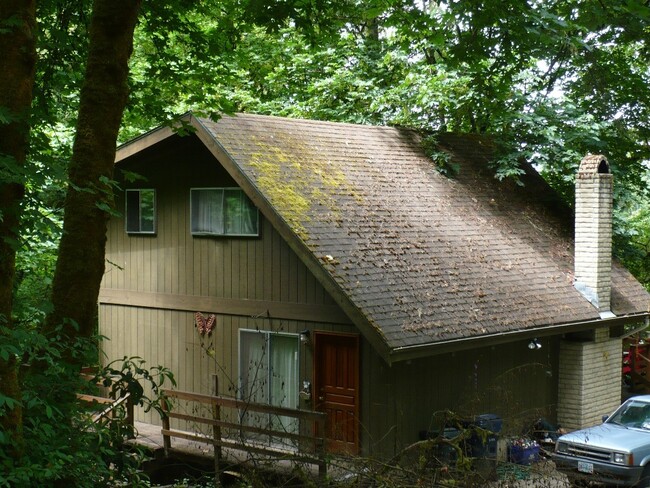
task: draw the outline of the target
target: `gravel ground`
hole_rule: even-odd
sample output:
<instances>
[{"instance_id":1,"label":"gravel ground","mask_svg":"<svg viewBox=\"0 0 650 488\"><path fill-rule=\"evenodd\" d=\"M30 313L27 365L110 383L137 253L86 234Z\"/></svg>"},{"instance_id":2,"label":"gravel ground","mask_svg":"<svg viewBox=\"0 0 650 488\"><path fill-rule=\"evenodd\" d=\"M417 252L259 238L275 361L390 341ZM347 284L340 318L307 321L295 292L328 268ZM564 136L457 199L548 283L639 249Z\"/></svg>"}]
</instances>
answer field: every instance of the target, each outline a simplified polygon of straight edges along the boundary
<instances>
[{"instance_id":1,"label":"gravel ground","mask_svg":"<svg viewBox=\"0 0 650 488\"><path fill-rule=\"evenodd\" d=\"M529 467L523 468L513 467L512 471L507 471L502 474L500 481L493 482L488 485L491 488L570 488L571 485L566 475L557 471L554 463L550 460L544 459Z\"/></svg>"}]
</instances>

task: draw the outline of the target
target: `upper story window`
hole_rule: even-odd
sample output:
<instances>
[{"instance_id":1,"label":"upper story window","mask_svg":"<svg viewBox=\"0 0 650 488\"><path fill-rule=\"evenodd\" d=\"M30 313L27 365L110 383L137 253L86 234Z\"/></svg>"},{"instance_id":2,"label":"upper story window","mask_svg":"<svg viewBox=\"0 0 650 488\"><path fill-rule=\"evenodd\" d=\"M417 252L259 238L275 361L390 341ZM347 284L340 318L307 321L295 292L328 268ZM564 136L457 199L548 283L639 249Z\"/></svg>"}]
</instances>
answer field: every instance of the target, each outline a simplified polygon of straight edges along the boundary
<instances>
[{"instance_id":1,"label":"upper story window","mask_svg":"<svg viewBox=\"0 0 650 488\"><path fill-rule=\"evenodd\" d=\"M197 235L259 236L259 219L258 210L240 188L196 188L191 190L191 234Z\"/></svg>"},{"instance_id":2,"label":"upper story window","mask_svg":"<svg viewBox=\"0 0 650 488\"><path fill-rule=\"evenodd\" d=\"M156 206L155 189L128 189L126 192L126 233L154 234L156 230L155 222Z\"/></svg>"}]
</instances>

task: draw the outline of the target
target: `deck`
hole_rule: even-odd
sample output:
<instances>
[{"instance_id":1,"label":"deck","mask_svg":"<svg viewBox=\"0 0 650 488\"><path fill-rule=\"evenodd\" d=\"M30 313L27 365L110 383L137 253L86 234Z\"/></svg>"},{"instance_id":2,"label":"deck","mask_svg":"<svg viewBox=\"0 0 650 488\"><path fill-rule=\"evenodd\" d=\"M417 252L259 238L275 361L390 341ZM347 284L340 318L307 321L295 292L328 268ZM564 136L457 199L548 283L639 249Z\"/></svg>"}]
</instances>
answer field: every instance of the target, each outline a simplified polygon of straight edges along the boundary
<instances>
[{"instance_id":1,"label":"deck","mask_svg":"<svg viewBox=\"0 0 650 488\"><path fill-rule=\"evenodd\" d=\"M131 442L136 445L143 447L151 451L152 457L156 459L164 459L166 454L171 458L179 458L191 460L209 465L214 461L214 452L211 445L201 442L180 438L174 438L170 449L165 454L164 441L161 426L135 421L134 426L138 435ZM222 448L221 471L238 471L248 468L261 468L279 473L292 473L297 465L295 460L256 455L252 455L244 451ZM318 466L307 463L300 463L302 472L315 480L319 479L319 471ZM335 473L329 473L335 476L341 476L341 470L337 469Z\"/></svg>"}]
</instances>

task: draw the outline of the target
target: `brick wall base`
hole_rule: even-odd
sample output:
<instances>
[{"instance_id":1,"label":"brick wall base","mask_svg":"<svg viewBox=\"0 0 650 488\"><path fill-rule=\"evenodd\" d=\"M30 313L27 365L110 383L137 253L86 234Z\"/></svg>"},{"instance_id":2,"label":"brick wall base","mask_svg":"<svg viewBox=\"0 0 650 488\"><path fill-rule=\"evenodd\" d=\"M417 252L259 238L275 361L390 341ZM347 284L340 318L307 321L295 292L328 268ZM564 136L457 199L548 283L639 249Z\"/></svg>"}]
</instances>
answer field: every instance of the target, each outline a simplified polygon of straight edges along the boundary
<instances>
[{"instance_id":1,"label":"brick wall base","mask_svg":"<svg viewBox=\"0 0 650 488\"><path fill-rule=\"evenodd\" d=\"M610 339L607 329L596 330L595 340L586 342L562 341L560 347L559 364L558 423L568 430L573 430L591 426L601 423L603 414L609 414L621 404L621 360L622 342L620 338Z\"/></svg>"}]
</instances>

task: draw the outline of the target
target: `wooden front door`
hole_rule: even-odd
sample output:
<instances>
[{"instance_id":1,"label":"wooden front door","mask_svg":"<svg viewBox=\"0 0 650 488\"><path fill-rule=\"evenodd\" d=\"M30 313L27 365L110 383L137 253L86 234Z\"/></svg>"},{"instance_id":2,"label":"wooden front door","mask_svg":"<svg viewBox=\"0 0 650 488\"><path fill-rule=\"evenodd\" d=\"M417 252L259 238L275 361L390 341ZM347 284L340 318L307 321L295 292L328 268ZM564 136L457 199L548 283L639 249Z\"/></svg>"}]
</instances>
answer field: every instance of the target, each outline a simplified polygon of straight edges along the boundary
<instances>
[{"instance_id":1,"label":"wooden front door","mask_svg":"<svg viewBox=\"0 0 650 488\"><path fill-rule=\"evenodd\" d=\"M314 388L316 409L327 414L327 422L326 435L328 451L336 453L358 454L359 450L359 335L314 332Z\"/></svg>"}]
</instances>

